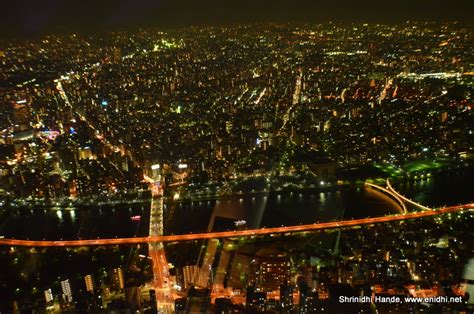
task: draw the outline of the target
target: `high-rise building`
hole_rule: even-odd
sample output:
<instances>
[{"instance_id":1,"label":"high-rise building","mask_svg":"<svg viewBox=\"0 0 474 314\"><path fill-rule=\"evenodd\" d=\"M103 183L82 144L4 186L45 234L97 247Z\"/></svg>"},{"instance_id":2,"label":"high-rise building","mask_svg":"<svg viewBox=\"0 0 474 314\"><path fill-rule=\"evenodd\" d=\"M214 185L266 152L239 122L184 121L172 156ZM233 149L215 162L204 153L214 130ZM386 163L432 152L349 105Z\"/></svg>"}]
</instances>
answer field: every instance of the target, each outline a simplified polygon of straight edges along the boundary
<instances>
[{"instance_id":1,"label":"high-rise building","mask_svg":"<svg viewBox=\"0 0 474 314\"><path fill-rule=\"evenodd\" d=\"M72 292L70 284L69 279L67 279L62 281L61 282L61 287L64 300L66 303L72 302Z\"/></svg>"},{"instance_id":2,"label":"high-rise building","mask_svg":"<svg viewBox=\"0 0 474 314\"><path fill-rule=\"evenodd\" d=\"M199 267L195 265L189 265L183 267L184 287L186 289L193 285L195 278L196 277L199 271Z\"/></svg>"},{"instance_id":3,"label":"high-rise building","mask_svg":"<svg viewBox=\"0 0 474 314\"><path fill-rule=\"evenodd\" d=\"M285 310L289 310L292 309L293 305L293 289L292 285L288 282L284 282L280 287L280 303L281 309Z\"/></svg>"},{"instance_id":4,"label":"high-rise building","mask_svg":"<svg viewBox=\"0 0 474 314\"><path fill-rule=\"evenodd\" d=\"M251 306L258 309L260 311L265 311L267 300L267 293L265 292L255 292L254 295Z\"/></svg>"},{"instance_id":5,"label":"high-rise building","mask_svg":"<svg viewBox=\"0 0 474 314\"><path fill-rule=\"evenodd\" d=\"M303 270L303 275L307 284L309 288L312 288L316 286L315 278L315 270L313 266L305 266Z\"/></svg>"},{"instance_id":6,"label":"high-rise building","mask_svg":"<svg viewBox=\"0 0 474 314\"><path fill-rule=\"evenodd\" d=\"M233 126L232 121L226 121L226 129L227 133L231 133L232 131Z\"/></svg>"},{"instance_id":7,"label":"high-rise building","mask_svg":"<svg viewBox=\"0 0 474 314\"><path fill-rule=\"evenodd\" d=\"M32 119L31 111L31 107L29 103L26 99L24 99L16 102L13 106L14 110L13 113L13 120L19 131L20 130L25 130L29 128L29 124Z\"/></svg>"},{"instance_id":8,"label":"high-rise building","mask_svg":"<svg viewBox=\"0 0 474 314\"><path fill-rule=\"evenodd\" d=\"M93 293L95 289L94 280L92 275L90 274L84 277L86 289L86 291L91 292Z\"/></svg>"},{"instance_id":9,"label":"high-rise building","mask_svg":"<svg viewBox=\"0 0 474 314\"><path fill-rule=\"evenodd\" d=\"M154 289L150 289L149 292L150 302L152 310L153 308L155 311L157 307L157 303L156 292Z\"/></svg>"},{"instance_id":10,"label":"high-rise building","mask_svg":"<svg viewBox=\"0 0 474 314\"><path fill-rule=\"evenodd\" d=\"M111 282L112 286L116 289L123 289L124 287L124 278L122 269L119 267L112 270L111 278Z\"/></svg>"},{"instance_id":11,"label":"high-rise building","mask_svg":"<svg viewBox=\"0 0 474 314\"><path fill-rule=\"evenodd\" d=\"M125 290L125 294L127 301L130 305L131 309L135 311L141 309L142 301L140 290L140 287L134 286L132 287L126 287Z\"/></svg>"},{"instance_id":12,"label":"high-rise building","mask_svg":"<svg viewBox=\"0 0 474 314\"><path fill-rule=\"evenodd\" d=\"M85 160L94 159L95 157L92 152L92 151L90 147L85 147L81 148L78 148L79 161L80 160Z\"/></svg>"},{"instance_id":13,"label":"high-rise building","mask_svg":"<svg viewBox=\"0 0 474 314\"><path fill-rule=\"evenodd\" d=\"M441 112L440 117L440 121L443 123L447 120L448 116L448 114L445 110L444 112Z\"/></svg>"},{"instance_id":14,"label":"high-rise building","mask_svg":"<svg viewBox=\"0 0 474 314\"><path fill-rule=\"evenodd\" d=\"M178 287L179 286L178 290L181 290L185 288L184 278L183 269L184 268L176 268L175 271L175 277L174 275L175 283Z\"/></svg>"},{"instance_id":15,"label":"high-rise building","mask_svg":"<svg viewBox=\"0 0 474 314\"><path fill-rule=\"evenodd\" d=\"M266 262L262 262L260 266L260 285L261 287L270 291L273 290L278 290L280 286L283 282L287 282L290 278L290 265L289 261L270 261Z\"/></svg>"},{"instance_id":16,"label":"high-rise building","mask_svg":"<svg viewBox=\"0 0 474 314\"><path fill-rule=\"evenodd\" d=\"M49 303L53 301L53 297L52 290L50 289L48 289L44 291L45 299L46 303Z\"/></svg>"},{"instance_id":17,"label":"high-rise building","mask_svg":"<svg viewBox=\"0 0 474 314\"><path fill-rule=\"evenodd\" d=\"M265 310L267 295L267 293L263 292L256 291L255 285L250 285L252 286L247 286L246 291L246 305L247 307L251 307L260 310Z\"/></svg>"},{"instance_id":18,"label":"high-rise building","mask_svg":"<svg viewBox=\"0 0 474 314\"><path fill-rule=\"evenodd\" d=\"M305 308L307 303L307 298L308 300L310 290L306 281L306 278L302 276L301 276L297 279L297 283L299 291L299 304L300 308Z\"/></svg>"}]
</instances>

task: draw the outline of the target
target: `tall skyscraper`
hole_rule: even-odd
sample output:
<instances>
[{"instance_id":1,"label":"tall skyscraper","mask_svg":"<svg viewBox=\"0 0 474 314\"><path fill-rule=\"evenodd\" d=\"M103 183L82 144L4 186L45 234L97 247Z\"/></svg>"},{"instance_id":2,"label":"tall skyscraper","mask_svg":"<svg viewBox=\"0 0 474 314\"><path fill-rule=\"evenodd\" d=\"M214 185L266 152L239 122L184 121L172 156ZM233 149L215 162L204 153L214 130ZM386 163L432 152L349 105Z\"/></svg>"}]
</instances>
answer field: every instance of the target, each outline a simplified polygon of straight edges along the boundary
<instances>
[{"instance_id":1,"label":"tall skyscraper","mask_svg":"<svg viewBox=\"0 0 474 314\"><path fill-rule=\"evenodd\" d=\"M62 281L61 282L61 286L63 297L65 302L72 302L72 292L70 284L69 279L67 279Z\"/></svg>"},{"instance_id":2,"label":"tall skyscraper","mask_svg":"<svg viewBox=\"0 0 474 314\"><path fill-rule=\"evenodd\" d=\"M50 289L48 289L44 291L45 299L46 303L49 303L53 301L53 297L52 290Z\"/></svg>"},{"instance_id":3,"label":"tall skyscraper","mask_svg":"<svg viewBox=\"0 0 474 314\"><path fill-rule=\"evenodd\" d=\"M113 270L111 276L112 285L117 289L123 289L124 287L124 278L122 269L119 267L114 269Z\"/></svg>"},{"instance_id":4,"label":"tall skyscraper","mask_svg":"<svg viewBox=\"0 0 474 314\"><path fill-rule=\"evenodd\" d=\"M281 309L286 310L288 310L292 308L293 304L293 289L292 285L288 282L284 282L284 283L280 285L280 303Z\"/></svg>"},{"instance_id":5,"label":"tall skyscraper","mask_svg":"<svg viewBox=\"0 0 474 314\"><path fill-rule=\"evenodd\" d=\"M186 289L193 285L194 280L199 270L198 266L194 265L183 266L184 287Z\"/></svg>"},{"instance_id":6,"label":"tall skyscraper","mask_svg":"<svg viewBox=\"0 0 474 314\"><path fill-rule=\"evenodd\" d=\"M136 311L140 309L141 309L142 299L140 291L140 287L132 286L134 287L129 287L125 288L125 294L127 301L129 304L132 310Z\"/></svg>"},{"instance_id":7,"label":"tall skyscraper","mask_svg":"<svg viewBox=\"0 0 474 314\"><path fill-rule=\"evenodd\" d=\"M157 304L156 291L154 289L150 289L149 291L150 303L153 310L156 310L157 306Z\"/></svg>"},{"instance_id":8,"label":"tall skyscraper","mask_svg":"<svg viewBox=\"0 0 474 314\"><path fill-rule=\"evenodd\" d=\"M90 274L84 277L86 289L86 291L93 293L95 289L95 286L93 276Z\"/></svg>"},{"instance_id":9,"label":"tall skyscraper","mask_svg":"<svg viewBox=\"0 0 474 314\"><path fill-rule=\"evenodd\" d=\"M264 289L268 289L269 291L274 290L278 290L281 284L288 281L290 278L290 265L289 261L264 261L260 266L260 284Z\"/></svg>"}]
</instances>

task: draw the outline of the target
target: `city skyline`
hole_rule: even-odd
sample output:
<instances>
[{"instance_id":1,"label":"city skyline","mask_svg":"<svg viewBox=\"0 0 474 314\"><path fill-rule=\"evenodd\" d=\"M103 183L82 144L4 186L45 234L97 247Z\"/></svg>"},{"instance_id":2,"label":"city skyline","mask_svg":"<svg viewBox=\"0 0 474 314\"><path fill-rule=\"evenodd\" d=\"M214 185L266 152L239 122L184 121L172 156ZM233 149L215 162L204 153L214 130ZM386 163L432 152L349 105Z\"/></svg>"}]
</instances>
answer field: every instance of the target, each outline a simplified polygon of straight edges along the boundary
<instances>
[{"instance_id":1,"label":"city skyline","mask_svg":"<svg viewBox=\"0 0 474 314\"><path fill-rule=\"evenodd\" d=\"M116 311L155 313L258 313L379 312L470 311L474 309L473 261L474 177L474 64L470 2L447 1L356 2L347 0L329 2L291 1L262 2L172 1L65 2L53 0L42 3L23 1L8 4L0 56L0 268L8 271L0 272L0 312L105 313Z\"/></svg>"}]
</instances>

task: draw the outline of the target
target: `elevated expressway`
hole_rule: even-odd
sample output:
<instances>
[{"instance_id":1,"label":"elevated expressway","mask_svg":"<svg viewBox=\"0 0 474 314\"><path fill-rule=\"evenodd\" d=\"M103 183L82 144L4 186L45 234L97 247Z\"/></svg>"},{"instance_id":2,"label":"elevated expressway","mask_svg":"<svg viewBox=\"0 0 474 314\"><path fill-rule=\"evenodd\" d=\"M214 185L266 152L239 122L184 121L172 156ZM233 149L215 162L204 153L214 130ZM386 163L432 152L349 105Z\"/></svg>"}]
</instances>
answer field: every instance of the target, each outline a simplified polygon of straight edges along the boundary
<instances>
[{"instance_id":1,"label":"elevated expressway","mask_svg":"<svg viewBox=\"0 0 474 314\"><path fill-rule=\"evenodd\" d=\"M287 234L334 229L350 228L358 226L420 218L473 209L474 204L468 204L441 208L435 210L414 202L395 191L387 179L386 188L366 182L366 186L381 191L396 201L400 209L400 214L380 217L309 224L305 225L282 227L220 232L213 232L179 235L163 236L163 205L162 192L156 181L146 176L145 181L149 183L152 194L152 200L150 214L150 228L148 237L79 240L41 241L0 238L0 245L6 246L29 247L70 247L116 245L148 244L150 257L153 263L154 282L153 284L157 293L158 308L161 313L172 313L172 303L169 271L163 243L170 242L191 241L209 239L214 239L213 246L217 243L217 239L262 236L267 235ZM301 81L301 72L297 79L295 92L292 104L287 113L298 103ZM73 108L64 90L61 82L63 78L56 80L57 87L66 105ZM409 204L422 211L409 213L406 204ZM111 148L118 149L106 141L103 137L98 135L98 139ZM80 112L76 110L82 120L87 122L91 128L96 130ZM282 127L285 127L286 120Z\"/></svg>"},{"instance_id":2,"label":"elevated expressway","mask_svg":"<svg viewBox=\"0 0 474 314\"><path fill-rule=\"evenodd\" d=\"M62 240L58 241L38 240L0 239L0 245L6 246L25 247L67 247L90 246L119 245L129 245L145 243L159 243L189 241L208 239L220 239L229 238L250 237L277 234L286 234L307 232L341 228L349 228L357 226L399 221L435 216L443 214L452 213L468 210L474 210L474 202L468 204L446 207L437 209L378 217L318 223L294 226L254 229L234 231L215 232L175 235L155 236L127 238L100 239L78 240Z\"/></svg>"},{"instance_id":3,"label":"elevated expressway","mask_svg":"<svg viewBox=\"0 0 474 314\"><path fill-rule=\"evenodd\" d=\"M394 189L390 183L390 182L387 178L386 183L388 192L389 191L395 196L402 201L410 204L419 209L428 211L433 209L420 204L413 201L409 199L402 195Z\"/></svg>"},{"instance_id":4,"label":"elevated expressway","mask_svg":"<svg viewBox=\"0 0 474 314\"><path fill-rule=\"evenodd\" d=\"M403 199L395 192L390 188L388 186L389 182L387 179L387 188L385 188L381 186L366 182L365 186L382 192L393 198L397 203L400 209L401 213L406 214L408 213L408 210Z\"/></svg>"},{"instance_id":5,"label":"elevated expressway","mask_svg":"<svg viewBox=\"0 0 474 314\"><path fill-rule=\"evenodd\" d=\"M157 303L157 309L162 313L173 313L174 302L172 296L169 268L162 240L159 242L148 242L149 250L148 250L152 263L154 279L152 284L155 288ZM159 185L154 182L150 182L150 186L152 197L150 211L150 216L149 237L159 237L163 235L163 192Z\"/></svg>"},{"instance_id":6,"label":"elevated expressway","mask_svg":"<svg viewBox=\"0 0 474 314\"><path fill-rule=\"evenodd\" d=\"M400 206L400 214L379 217L337 221L292 226L231 231L173 235L163 235L163 202L161 189L150 179L150 185L152 193L152 202L150 216L150 231L148 237L75 240L61 240L57 241L45 240L27 240L0 238L0 245L13 247L72 247L149 244L149 254L153 263L154 282L157 298L157 307L160 313L173 313L173 291L170 280L168 265L163 243L211 239L214 248L217 244L217 239L230 239L234 238L284 234L290 234L337 229L350 228L359 226L400 221L427 217L470 210L474 210L474 203L445 207L437 209L431 209L415 202L398 193L386 180L387 188L369 183L365 186L382 191L393 198ZM417 212L408 212L405 202L410 204L421 210ZM204 278L198 282L202 287L207 285L206 276L200 276ZM204 260L203 265L207 265Z\"/></svg>"}]
</instances>

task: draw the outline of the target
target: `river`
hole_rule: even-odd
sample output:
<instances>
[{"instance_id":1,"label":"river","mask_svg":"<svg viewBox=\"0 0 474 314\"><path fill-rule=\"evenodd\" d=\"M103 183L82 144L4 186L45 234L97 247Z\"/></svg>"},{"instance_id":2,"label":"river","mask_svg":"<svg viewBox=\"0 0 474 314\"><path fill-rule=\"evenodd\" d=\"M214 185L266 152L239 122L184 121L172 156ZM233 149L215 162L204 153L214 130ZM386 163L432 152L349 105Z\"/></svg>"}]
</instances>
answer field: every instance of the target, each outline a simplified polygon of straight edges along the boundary
<instances>
[{"instance_id":1,"label":"river","mask_svg":"<svg viewBox=\"0 0 474 314\"><path fill-rule=\"evenodd\" d=\"M166 234L228 230L235 229L235 220L245 220L246 228L272 227L284 225L305 224L335 220L378 216L397 212L397 205L381 193L368 189L348 187L320 190L316 189L275 191L271 189L266 192L259 192L263 182L256 181L240 189L241 194L234 194L216 199L193 201L187 200L165 204L165 230ZM4 205L0 212L0 235L7 238L28 239L48 239L52 240L86 238L102 238L146 236L148 231L149 202L141 203L67 207L62 208L42 206L32 207L9 207ZM424 205L435 207L465 203L474 201L474 191L472 184L474 169L469 168L448 173L444 172L433 175L422 180L406 182L395 182L394 187L406 196Z\"/></svg>"}]
</instances>

